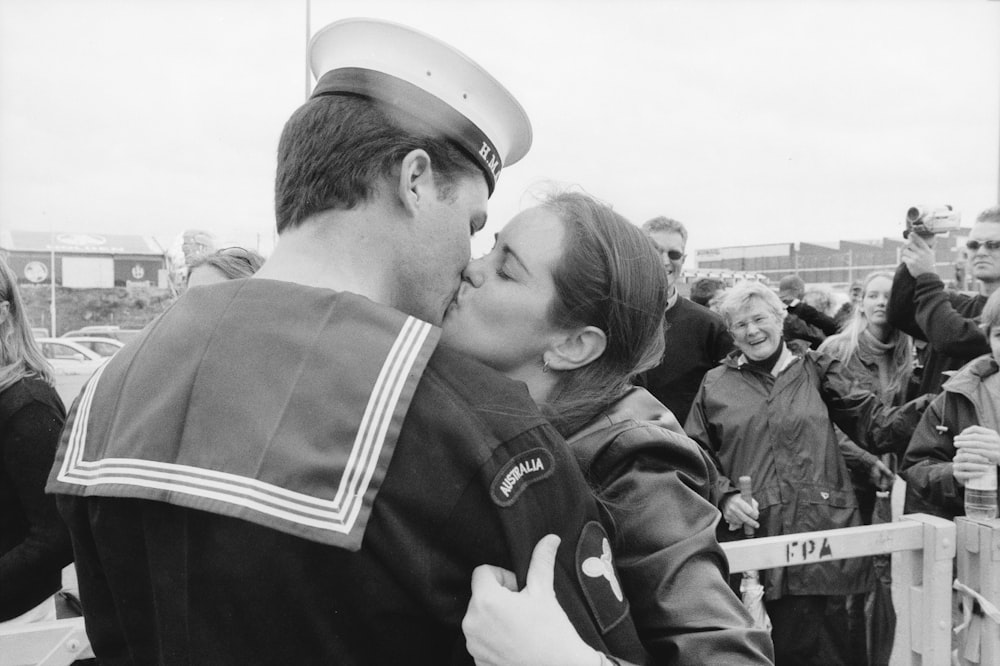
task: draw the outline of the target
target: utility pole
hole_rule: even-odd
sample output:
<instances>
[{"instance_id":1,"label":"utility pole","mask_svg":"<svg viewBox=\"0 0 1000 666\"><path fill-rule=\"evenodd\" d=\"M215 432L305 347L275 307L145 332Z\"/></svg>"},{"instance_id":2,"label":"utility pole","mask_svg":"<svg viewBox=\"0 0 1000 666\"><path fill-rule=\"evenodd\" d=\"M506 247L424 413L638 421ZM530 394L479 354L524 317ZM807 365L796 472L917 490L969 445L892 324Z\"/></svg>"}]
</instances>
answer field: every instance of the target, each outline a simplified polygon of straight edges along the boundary
<instances>
[{"instance_id":1,"label":"utility pole","mask_svg":"<svg viewBox=\"0 0 1000 666\"><path fill-rule=\"evenodd\" d=\"M1000 203L1000 141L998 141L997 181L997 202ZM998 127L1000 127L1000 114L998 114ZM998 60L1000 60L1000 52L998 52ZM1000 101L1000 96L998 96L998 101ZM1000 88L997 89L1000 91Z\"/></svg>"},{"instance_id":2,"label":"utility pole","mask_svg":"<svg viewBox=\"0 0 1000 666\"><path fill-rule=\"evenodd\" d=\"M309 59L309 43L311 36L311 5L310 0L305 0L305 90L305 99L308 100L310 96L312 88L312 83Z\"/></svg>"},{"instance_id":3,"label":"utility pole","mask_svg":"<svg viewBox=\"0 0 1000 666\"><path fill-rule=\"evenodd\" d=\"M56 311L56 299L55 276L55 248L54 239L50 247L50 310L51 330L50 335L57 338Z\"/></svg>"}]
</instances>

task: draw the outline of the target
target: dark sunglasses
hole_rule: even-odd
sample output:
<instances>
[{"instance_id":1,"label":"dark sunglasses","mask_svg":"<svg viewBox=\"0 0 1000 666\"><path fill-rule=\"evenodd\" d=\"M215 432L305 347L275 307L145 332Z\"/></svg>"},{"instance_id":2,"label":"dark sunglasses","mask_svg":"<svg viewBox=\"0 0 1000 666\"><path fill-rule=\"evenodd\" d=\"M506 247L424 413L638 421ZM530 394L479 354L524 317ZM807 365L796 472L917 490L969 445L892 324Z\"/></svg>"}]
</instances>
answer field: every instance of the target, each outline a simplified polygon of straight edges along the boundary
<instances>
[{"instance_id":1,"label":"dark sunglasses","mask_svg":"<svg viewBox=\"0 0 1000 666\"><path fill-rule=\"evenodd\" d=\"M682 252L675 250L660 250L661 254L665 254L669 259L673 261L677 261L683 258L684 254Z\"/></svg>"},{"instance_id":2,"label":"dark sunglasses","mask_svg":"<svg viewBox=\"0 0 1000 666\"><path fill-rule=\"evenodd\" d=\"M976 251L981 247L983 247L989 251L1000 249L1000 240L989 240L983 241L973 240L969 240L965 243L967 248L972 251Z\"/></svg>"}]
</instances>

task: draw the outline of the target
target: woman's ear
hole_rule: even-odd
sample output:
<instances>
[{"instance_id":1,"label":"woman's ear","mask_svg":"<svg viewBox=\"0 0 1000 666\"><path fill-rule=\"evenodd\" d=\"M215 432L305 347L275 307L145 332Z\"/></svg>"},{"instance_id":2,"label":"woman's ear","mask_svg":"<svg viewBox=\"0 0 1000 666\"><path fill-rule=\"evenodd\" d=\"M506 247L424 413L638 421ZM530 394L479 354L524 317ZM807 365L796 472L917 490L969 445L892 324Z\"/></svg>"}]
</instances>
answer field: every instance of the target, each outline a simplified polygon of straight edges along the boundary
<instances>
[{"instance_id":1,"label":"woman's ear","mask_svg":"<svg viewBox=\"0 0 1000 666\"><path fill-rule=\"evenodd\" d=\"M550 369L560 371L573 370L588 365L600 357L605 352L607 341L606 334L599 328L592 326L586 326L571 331L555 343L543 356Z\"/></svg>"},{"instance_id":2,"label":"woman's ear","mask_svg":"<svg viewBox=\"0 0 1000 666\"><path fill-rule=\"evenodd\" d=\"M430 157L423 149L417 149L407 153L401 161L397 187L397 194L404 209L412 216L416 213L425 196L437 197Z\"/></svg>"}]
</instances>

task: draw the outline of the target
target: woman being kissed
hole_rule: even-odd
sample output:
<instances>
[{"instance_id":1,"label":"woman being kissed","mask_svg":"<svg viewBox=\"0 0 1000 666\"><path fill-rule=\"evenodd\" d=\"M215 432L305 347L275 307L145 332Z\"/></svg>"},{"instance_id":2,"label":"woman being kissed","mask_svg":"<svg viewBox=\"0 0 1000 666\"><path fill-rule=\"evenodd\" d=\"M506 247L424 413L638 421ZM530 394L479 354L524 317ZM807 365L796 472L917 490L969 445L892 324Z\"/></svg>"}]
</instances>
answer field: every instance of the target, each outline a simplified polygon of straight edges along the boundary
<instances>
[{"instance_id":1,"label":"woman being kissed","mask_svg":"<svg viewBox=\"0 0 1000 666\"><path fill-rule=\"evenodd\" d=\"M647 392L632 385L633 377L659 363L664 347L663 315L667 304L667 278L656 250L642 231L606 205L581 193L558 193L515 216L498 235L491 253L468 264L461 286L443 321L443 342L524 383L541 410L567 440L595 494L607 510L606 525L617 570L588 571L584 562L583 575L605 576L611 588L625 594L643 643L657 664L772 664L772 644L766 631L753 629L751 619L727 583L728 564L714 534L720 515L708 497L716 471L710 459L683 432L672 414ZM543 563L558 543L549 536L539 544L527 587L519 593L508 572L489 566L479 567L473 579L473 598L463 625L469 651L480 664L530 663L597 664L608 660L585 645L570 627L549 588L547 595L529 588L546 585Z\"/></svg>"}]
</instances>

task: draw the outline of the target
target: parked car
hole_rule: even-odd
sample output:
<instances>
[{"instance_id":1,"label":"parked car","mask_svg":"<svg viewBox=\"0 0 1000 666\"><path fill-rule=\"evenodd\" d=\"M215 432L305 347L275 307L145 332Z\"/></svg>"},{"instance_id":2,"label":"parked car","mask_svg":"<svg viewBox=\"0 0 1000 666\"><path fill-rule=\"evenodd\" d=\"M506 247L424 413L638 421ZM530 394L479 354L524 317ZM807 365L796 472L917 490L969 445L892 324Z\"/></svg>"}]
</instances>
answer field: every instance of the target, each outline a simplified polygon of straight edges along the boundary
<instances>
[{"instance_id":1,"label":"parked car","mask_svg":"<svg viewBox=\"0 0 1000 666\"><path fill-rule=\"evenodd\" d=\"M78 345L85 347L105 358L112 356L120 349L124 346L123 342L114 338L94 336L95 337L77 337L75 336L67 339Z\"/></svg>"},{"instance_id":2,"label":"parked car","mask_svg":"<svg viewBox=\"0 0 1000 666\"><path fill-rule=\"evenodd\" d=\"M118 340L123 343L126 343L141 333L141 329L123 329L117 326L105 325L99 326L87 326L64 333L60 337L65 338L88 337L103 337Z\"/></svg>"},{"instance_id":3,"label":"parked car","mask_svg":"<svg viewBox=\"0 0 1000 666\"><path fill-rule=\"evenodd\" d=\"M89 378L107 359L96 352L67 338L36 338L43 355L53 367L55 378L55 388L68 408Z\"/></svg>"}]
</instances>

